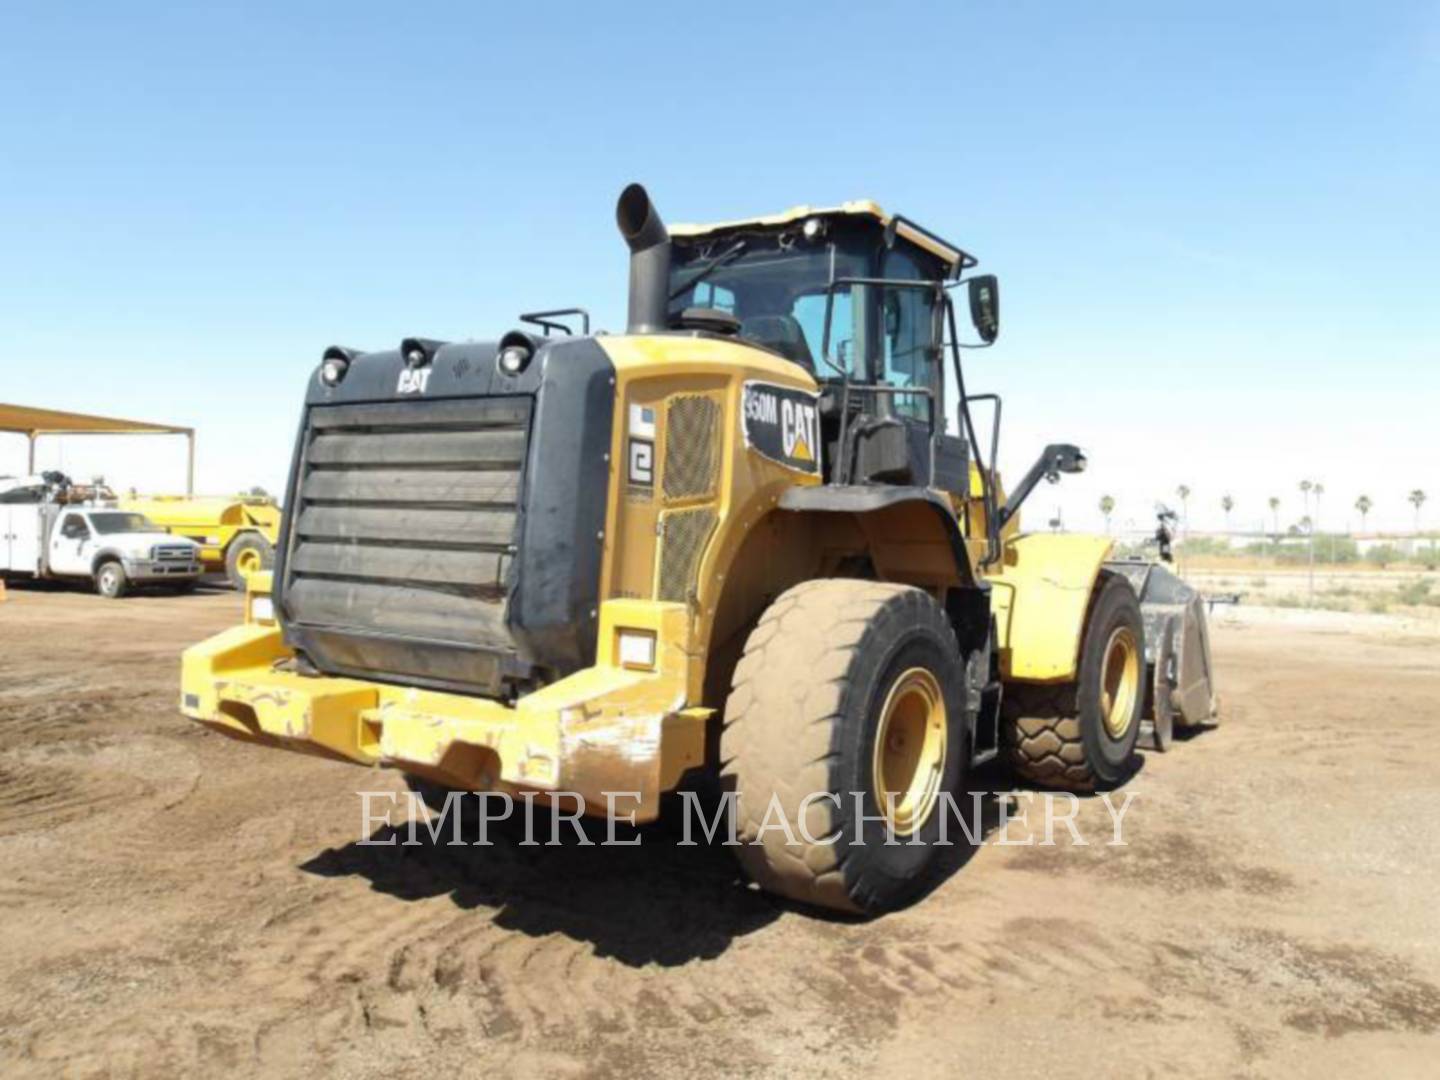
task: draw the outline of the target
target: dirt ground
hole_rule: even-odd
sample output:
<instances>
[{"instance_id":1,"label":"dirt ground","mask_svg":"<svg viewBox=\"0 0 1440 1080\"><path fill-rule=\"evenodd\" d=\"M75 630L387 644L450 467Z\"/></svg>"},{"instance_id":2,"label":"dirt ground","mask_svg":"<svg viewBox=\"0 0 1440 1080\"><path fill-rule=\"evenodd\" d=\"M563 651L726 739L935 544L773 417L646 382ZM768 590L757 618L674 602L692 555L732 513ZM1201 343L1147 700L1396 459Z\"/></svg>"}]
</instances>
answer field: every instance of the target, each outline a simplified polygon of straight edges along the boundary
<instances>
[{"instance_id":1,"label":"dirt ground","mask_svg":"<svg viewBox=\"0 0 1440 1080\"><path fill-rule=\"evenodd\" d=\"M646 830L639 848L363 847L358 788L399 788L396 776L232 743L178 717L178 655L182 647L239 619L236 596L140 597L112 603L81 593L11 590L0 614L0 1071L10 1076L227 1074L381 1076L414 1074L604 1076L694 1072L748 1075L841 1075L879 1067L891 1075L1433 1075L1440 1052L1440 768L1440 638L1375 623L1220 615L1214 634L1225 699L1224 724L1143 760L1121 847L1110 847L1110 815L1097 798L1084 801L1078 821L1091 846L997 846L995 834L921 904L870 924L822 919L780 906L740 885L725 849L675 848L665 830ZM1004 771L985 771L977 786L1006 788Z\"/></svg>"}]
</instances>

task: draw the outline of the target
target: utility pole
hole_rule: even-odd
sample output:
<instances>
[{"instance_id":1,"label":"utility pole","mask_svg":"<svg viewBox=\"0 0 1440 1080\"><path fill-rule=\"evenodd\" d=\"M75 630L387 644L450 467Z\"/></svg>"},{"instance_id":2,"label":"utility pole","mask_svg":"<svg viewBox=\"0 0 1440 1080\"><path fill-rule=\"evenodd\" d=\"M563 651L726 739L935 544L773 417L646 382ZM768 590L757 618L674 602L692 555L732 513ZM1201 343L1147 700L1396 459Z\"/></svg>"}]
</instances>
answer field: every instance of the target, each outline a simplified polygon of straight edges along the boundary
<instances>
[{"instance_id":1,"label":"utility pole","mask_svg":"<svg viewBox=\"0 0 1440 1080\"><path fill-rule=\"evenodd\" d=\"M1312 609L1315 604L1315 518L1310 517L1310 494L1316 487L1315 482L1303 479L1300 483L1300 494L1305 495L1305 508L1306 554L1310 567L1305 586L1305 606Z\"/></svg>"}]
</instances>

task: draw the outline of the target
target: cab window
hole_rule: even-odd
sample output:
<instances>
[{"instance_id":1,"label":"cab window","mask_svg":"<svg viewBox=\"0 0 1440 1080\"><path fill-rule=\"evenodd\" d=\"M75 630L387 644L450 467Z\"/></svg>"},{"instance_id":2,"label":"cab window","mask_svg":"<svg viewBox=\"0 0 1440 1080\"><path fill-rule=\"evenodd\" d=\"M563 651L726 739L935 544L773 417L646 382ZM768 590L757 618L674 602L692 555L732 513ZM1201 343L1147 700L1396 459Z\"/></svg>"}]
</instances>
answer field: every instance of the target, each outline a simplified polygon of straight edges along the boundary
<instances>
[{"instance_id":1,"label":"cab window","mask_svg":"<svg viewBox=\"0 0 1440 1080\"><path fill-rule=\"evenodd\" d=\"M852 307L852 299L848 288L842 287L835 290L830 331L830 356L833 362L854 377L863 378L863 371L858 365L859 352L856 348L856 336ZM825 322L826 294L822 292L799 295L794 301L792 316L801 329L812 357L821 358ZM835 371L823 363L817 367L817 375L823 378L835 376Z\"/></svg>"},{"instance_id":2,"label":"cab window","mask_svg":"<svg viewBox=\"0 0 1440 1080\"><path fill-rule=\"evenodd\" d=\"M83 517L77 514L68 514L62 524L62 535L67 538L81 540L88 538L90 534L89 528Z\"/></svg>"},{"instance_id":3,"label":"cab window","mask_svg":"<svg viewBox=\"0 0 1440 1080\"><path fill-rule=\"evenodd\" d=\"M693 292L693 306L709 308L723 311L731 314L735 313L736 302L733 290L706 280L697 285Z\"/></svg>"},{"instance_id":4,"label":"cab window","mask_svg":"<svg viewBox=\"0 0 1440 1080\"><path fill-rule=\"evenodd\" d=\"M936 297L933 290L917 288L893 288L884 290L882 305L882 379L892 386L930 388L938 396L940 384L935 347L935 321ZM883 262L882 276L886 278L919 281L927 277L909 253L898 247L887 252ZM928 419L931 399L923 395L896 395L895 412L923 421Z\"/></svg>"}]
</instances>

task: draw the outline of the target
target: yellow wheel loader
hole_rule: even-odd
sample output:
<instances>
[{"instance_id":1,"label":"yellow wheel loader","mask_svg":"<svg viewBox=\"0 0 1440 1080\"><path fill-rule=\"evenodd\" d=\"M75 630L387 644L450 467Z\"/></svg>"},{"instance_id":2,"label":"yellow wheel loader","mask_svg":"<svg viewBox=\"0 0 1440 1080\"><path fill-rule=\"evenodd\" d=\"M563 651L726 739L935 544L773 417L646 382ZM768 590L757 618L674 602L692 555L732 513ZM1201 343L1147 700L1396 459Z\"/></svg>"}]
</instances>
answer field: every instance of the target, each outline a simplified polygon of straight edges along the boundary
<instances>
[{"instance_id":1,"label":"yellow wheel loader","mask_svg":"<svg viewBox=\"0 0 1440 1080\"><path fill-rule=\"evenodd\" d=\"M1029 781L1081 791L1127 777L1143 721L1168 743L1169 725L1208 722L1215 703L1202 605L1184 584L1159 565L1112 560L1104 537L1020 533L1017 509L1036 484L1085 467L1075 446L1054 443L1007 496L992 469L998 430L979 438L966 389L952 291L963 295L978 347L996 340L999 287L963 249L866 201L716 225L667 228L638 184L618 199L618 228L630 250L628 327L623 335L592 334L580 308L534 313L495 341L456 344L412 337L383 352L330 347L309 379L273 573L252 578L245 622L185 652L181 709L190 718L245 741L403 771L430 801L469 791L580 800L587 813L656 818L662 797L698 776L718 777L743 868L758 885L798 902L878 914L912 900L937 873L939 828L969 768L1004 754Z\"/></svg>"},{"instance_id":2,"label":"yellow wheel loader","mask_svg":"<svg viewBox=\"0 0 1440 1080\"><path fill-rule=\"evenodd\" d=\"M118 500L121 508L143 514L172 533L184 536L201 545L202 564L207 573L223 573L234 588L242 590L249 575L271 568L281 522L281 512L270 498L254 496L221 497L141 496L132 495Z\"/></svg>"}]
</instances>

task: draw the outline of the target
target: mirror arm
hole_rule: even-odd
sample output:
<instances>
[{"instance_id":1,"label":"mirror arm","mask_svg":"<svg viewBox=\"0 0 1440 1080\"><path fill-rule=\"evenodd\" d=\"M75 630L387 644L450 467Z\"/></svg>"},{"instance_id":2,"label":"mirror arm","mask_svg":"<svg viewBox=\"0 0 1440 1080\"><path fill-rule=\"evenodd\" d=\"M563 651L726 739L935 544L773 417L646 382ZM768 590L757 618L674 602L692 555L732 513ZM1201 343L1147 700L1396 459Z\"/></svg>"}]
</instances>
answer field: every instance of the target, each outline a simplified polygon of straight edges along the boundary
<instances>
[{"instance_id":1,"label":"mirror arm","mask_svg":"<svg viewBox=\"0 0 1440 1080\"><path fill-rule=\"evenodd\" d=\"M1021 480L1003 507L999 509L997 529L1003 528L1018 512L1022 504L1043 478L1056 482L1061 473L1077 473L1083 471L1087 463L1085 455L1073 444L1049 444Z\"/></svg>"}]
</instances>

